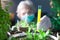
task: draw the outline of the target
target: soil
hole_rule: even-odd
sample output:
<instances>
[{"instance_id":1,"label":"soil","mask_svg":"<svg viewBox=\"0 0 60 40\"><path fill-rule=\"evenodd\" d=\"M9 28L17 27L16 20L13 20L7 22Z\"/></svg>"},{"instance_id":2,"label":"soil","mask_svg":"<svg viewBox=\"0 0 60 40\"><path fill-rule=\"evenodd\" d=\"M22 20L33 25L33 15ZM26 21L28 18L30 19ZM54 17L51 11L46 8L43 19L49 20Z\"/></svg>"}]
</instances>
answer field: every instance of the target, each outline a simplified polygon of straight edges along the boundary
<instances>
[{"instance_id":1,"label":"soil","mask_svg":"<svg viewBox=\"0 0 60 40\"><path fill-rule=\"evenodd\" d=\"M20 28L20 32L27 32L28 31L28 27L20 27L19 30Z\"/></svg>"}]
</instances>

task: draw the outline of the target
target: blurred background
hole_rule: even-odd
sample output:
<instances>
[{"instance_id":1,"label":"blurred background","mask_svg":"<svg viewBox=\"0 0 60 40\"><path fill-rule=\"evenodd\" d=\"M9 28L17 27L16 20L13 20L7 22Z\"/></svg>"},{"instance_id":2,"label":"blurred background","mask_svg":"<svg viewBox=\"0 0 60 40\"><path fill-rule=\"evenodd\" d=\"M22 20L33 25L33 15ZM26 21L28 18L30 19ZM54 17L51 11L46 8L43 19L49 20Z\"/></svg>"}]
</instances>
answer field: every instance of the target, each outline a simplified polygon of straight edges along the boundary
<instances>
[{"instance_id":1,"label":"blurred background","mask_svg":"<svg viewBox=\"0 0 60 40\"><path fill-rule=\"evenodd\" d=\"M8 31L9 27L15 25L15 24L17 21L16 13L17 5L18 5L20 1L23 1L21 0L0 0L0 35L1 33L0 39L2 40L6 40L7 39L6 32ZM52 24L52 31L60 32L60 0L31 0L34 4L36 8L36 13L38 9L38 5L41 5L42 7L42 12L45 13L46 16L47 14L50 19ZM2 35L3 34L4 34L6 35ZM3 26L3 24L4 24L4 25ZM6 39L5 37L6 36ZM3 37L3 38L2 39L2 37Z\"/></svg>"}]
</instances>

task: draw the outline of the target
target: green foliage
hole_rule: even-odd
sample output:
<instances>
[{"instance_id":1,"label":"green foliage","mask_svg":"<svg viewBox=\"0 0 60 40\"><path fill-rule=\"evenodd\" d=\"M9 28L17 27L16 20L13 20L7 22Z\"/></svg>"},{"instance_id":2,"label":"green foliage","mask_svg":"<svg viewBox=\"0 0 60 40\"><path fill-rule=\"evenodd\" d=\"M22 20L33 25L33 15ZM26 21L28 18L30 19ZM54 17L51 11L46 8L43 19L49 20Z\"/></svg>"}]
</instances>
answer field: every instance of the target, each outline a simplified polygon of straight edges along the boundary
<instances>
[{"instance_id":1,"label":"green foliage","mask_svg":"<svg viewBox=\"0 0 60 40\"><path fill-rule=\"evenodd\" d=\"M53 4L53 8L51 8L54 13L50 16L50 17L52 24L52 28L56 30L60 30L60 16L57 16L57 14L60 14L60 0L52 0ZM53 16L54 15L56 16Z\"/></svg>"},{"instance_id":2,"label":"green foliage","mask_svg":"<svg viewBox=\"0 0 60 40\"><path fill-rule=\"evenodd\" d=\"M21 28L22 27L29 27L29 24L24 21L20 21Z\"/></svg>"},{"instance_id":3,"label":"green foliage","mask_svg":"<svg viewBox=\"0 0 60 40\"><path fill-rule=\"evenodd\" d=\"M52 0L54 3L54 5L60 7L60 0Z\"/></svg>"},{"instance_id":4,"label":"green foliage","mask_svg":"<svg viewBox=\"0 0 60 40\"><path fill-rule=\"evenodd\" d=\"M1 6L0 9L0 40L7 40L7 32L9 28L10 21L9 14L2 10Z\"/></svg>"},{"instance_id":5,"label":"green foliage","mask_svg":"<svg viewBox=\"0 0 60 40\"><path fill-rule=\"evenodd\" d=\"M55 16L56 17L57 16L57 13L60 13L60 0L52 0L52 6L54 7L50 9L52 10L53 14L51 15L52 17ZM59 12L58 12L59 11Z\"/></svg>"},{"instance_id":6,"label":"green foliage","mask_svg":"<svg viewBox=\"0 0 60 40\"><path fill-rule=\"evenodd\" d=\"M20 25L20 23L22 27L27 27L26 25L28 25L28 29L27 33L26 31L27 37L26 36L25 40L46 40L47 36L48 36L50 31L49 30L46 32L42 31L44 30L38 30L37 32L36 28L36 24L33 22L32 22L29 24L28 24L25 22L23 21L18 22L16 25ZM32 29L32 33L31 31Z\"/></svg>"},{"instance_id":7,"label":"green foliage","mask_svg":"<svg viewBox=\"0 0 60 40\"><path fill-rule=\"evenodd\" d=\"M49 30L46 32L42 31L44 30L40 30L36 31L36 29L32 30L35 32L30 32L31 28L30 27L27 33L27 36L25 40L47 40L47 36L48 36L50 31Z\"/></svg>"},{"instance_id":8,"label":"green foliage","mask_svg":"<svg viewBox=\"0 0 60 40\"><path fill-rule=\"evenodd\" d=\"M36 26L35 22L33 22L29 23L29 24L24 21L18 21L16 25L17 26L25 27L36 28Z\"/></svg>"},{"instance_id":9,"label":"green foliage","mask_svg":"<svg viewBox=\"0 0 60 40\"><path fill-rule=\"evenodd\" d=\"M60 30L60 15L59 17L55 17L51 18L52 24L53 29L58 30Z\"/></svg>"}]
</instances>

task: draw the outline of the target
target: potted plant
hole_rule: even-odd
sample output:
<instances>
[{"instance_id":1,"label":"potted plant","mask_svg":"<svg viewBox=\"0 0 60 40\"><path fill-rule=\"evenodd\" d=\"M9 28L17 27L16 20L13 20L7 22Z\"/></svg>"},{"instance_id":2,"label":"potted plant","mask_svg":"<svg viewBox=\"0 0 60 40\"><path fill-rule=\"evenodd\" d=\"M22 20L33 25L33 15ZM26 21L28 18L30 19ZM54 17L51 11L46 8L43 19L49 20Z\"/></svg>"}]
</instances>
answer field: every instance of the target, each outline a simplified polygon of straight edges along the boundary
<instances>
[{"instance_id":1,"label":"potted plant","mask_svg":"<svg viewBox=\"0 0 60 40\"><path fill-rule=\"evenodd\" d=\"M28 32L26 31L28 31L28 27L30 27L32 31L33 28L36 28L36 24L33 22L29 23L29 24L24 21L18 21L16 25L16 27L18 27L20 31Z\"/></svg>"},{"instance_id":2,"label":"potted plant","mask_svg":"<svg viewBox=\"0 0 60 40\"><path fill-rule=\"evenodd\" d=\"M29 24L28 24L24 21L18 21L16 25L16 28L17 26L21 33L22 32L26 32L28 30Z\"/></svg>"}]
</instances>

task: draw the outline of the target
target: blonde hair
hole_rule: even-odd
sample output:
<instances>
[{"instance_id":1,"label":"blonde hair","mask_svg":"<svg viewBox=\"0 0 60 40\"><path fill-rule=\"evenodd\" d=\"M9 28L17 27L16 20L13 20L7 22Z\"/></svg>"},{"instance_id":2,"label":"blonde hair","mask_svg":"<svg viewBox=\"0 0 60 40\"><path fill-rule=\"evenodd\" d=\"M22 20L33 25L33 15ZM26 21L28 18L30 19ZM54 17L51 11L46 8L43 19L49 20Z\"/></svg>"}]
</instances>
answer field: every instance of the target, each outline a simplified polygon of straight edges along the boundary
<instances>
[{"instance_id":1,"label":"blonde hair","mask_svg":"<svg viewBox=\"0 0 60 40\"><path fill-rule=\"evenodd\" d=\"M32 1L28 0L24 0L26 1L21 1L17 7L17 11L15 12L19 12L22 7L26 5L25 4L29 6L30 8L31 6L31 8L35 13L35 7Z\"/></svg>"}]
</instances>

